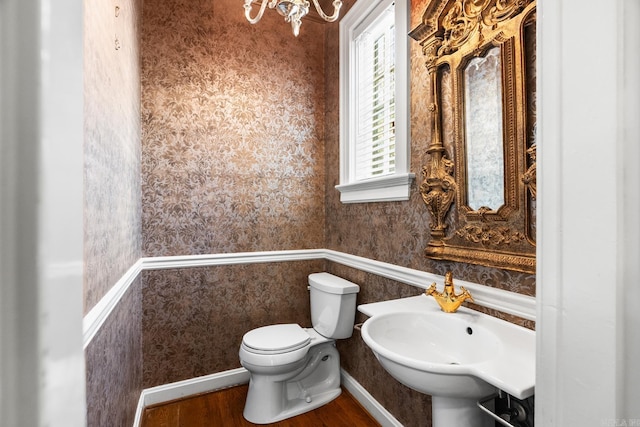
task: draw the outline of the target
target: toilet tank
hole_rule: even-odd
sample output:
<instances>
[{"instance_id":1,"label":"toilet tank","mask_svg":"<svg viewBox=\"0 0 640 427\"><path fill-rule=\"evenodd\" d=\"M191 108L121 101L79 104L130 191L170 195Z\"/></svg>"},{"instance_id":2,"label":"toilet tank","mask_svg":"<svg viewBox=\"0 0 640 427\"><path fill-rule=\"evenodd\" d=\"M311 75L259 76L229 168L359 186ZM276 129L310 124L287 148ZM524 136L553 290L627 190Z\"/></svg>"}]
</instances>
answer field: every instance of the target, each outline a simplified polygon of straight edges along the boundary
<instances>
[{"instance_id":1,"label":"toilet tank","mask_svg":"<svg viewBox=\"0 0 640 427\"><path fill-rule=\"evenodd\" d=\"M313 328L324 337L335 339L349 338L352 334L356 309L356 295L359 291L358 285L328 273L324 272L309 275L311 313Z\"/></svg>"}]
</instances>

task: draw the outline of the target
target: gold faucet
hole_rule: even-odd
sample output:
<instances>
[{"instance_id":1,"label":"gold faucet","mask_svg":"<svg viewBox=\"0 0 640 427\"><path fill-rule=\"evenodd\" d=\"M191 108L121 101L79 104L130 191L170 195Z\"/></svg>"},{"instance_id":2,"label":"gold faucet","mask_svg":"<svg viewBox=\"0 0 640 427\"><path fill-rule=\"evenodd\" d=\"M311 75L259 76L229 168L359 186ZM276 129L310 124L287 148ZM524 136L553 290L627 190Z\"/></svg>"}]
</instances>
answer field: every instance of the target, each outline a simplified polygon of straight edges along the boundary
<instances>
[{"instance_id":1,"label":"gold faucet","mask_svg":"<svg viewBox=\"0 0 640 427\"><path fill-rule=\"evenodd\" d=\"M459 307L465 300L474 301L470 293L464 287L460 287L462 293L456 295L454 289L452 272L448 271L445 275L445 282L444 291L441 293L436 291L436 283L434 282L425 292L426 295L432 295L440 306L443 311L449 313L456 312Z\"/></svg>"}]
</instances>

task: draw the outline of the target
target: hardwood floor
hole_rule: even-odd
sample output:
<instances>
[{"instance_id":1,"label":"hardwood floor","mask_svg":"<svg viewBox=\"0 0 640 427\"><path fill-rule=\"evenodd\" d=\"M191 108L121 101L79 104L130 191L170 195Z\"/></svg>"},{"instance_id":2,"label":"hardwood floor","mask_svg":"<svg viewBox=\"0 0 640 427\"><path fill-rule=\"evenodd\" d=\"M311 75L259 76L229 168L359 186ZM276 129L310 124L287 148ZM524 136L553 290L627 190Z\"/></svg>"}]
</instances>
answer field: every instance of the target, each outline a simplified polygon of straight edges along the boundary
<instances>
[{"instance_id":1,"label":"hardwood floor","mask_svg":"<svg viewBox=\"0 0 640 427\"><path fill-rule=\"evenodd\" d=\"M145 409L141 427L216 427L255 426L243 418L242 413L247 392L249 386L243 385L151 407ZM278 427L368 427L380 426L344 388L342 394L331 402L313 411L292 418L268 425Z\"/></svg>"}]
</instances>

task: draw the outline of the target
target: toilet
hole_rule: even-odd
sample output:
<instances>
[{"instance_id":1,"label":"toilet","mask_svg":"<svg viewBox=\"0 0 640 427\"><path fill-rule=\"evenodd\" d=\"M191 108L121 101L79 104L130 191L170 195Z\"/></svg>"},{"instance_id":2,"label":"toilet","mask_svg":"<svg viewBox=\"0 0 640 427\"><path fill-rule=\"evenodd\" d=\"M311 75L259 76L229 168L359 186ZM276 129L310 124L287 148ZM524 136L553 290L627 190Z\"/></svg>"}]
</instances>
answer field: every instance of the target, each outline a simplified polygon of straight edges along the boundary
<instances>
[{"instance_id":1,"label":"toilet","mask_svg":"<svg viewBox=\"0 0 640 427\"><path fill-rule=\"evenodd\" d=\"M272 423L310 411L327 403L340 395L340 361L334 340L348 338L352 335L356 308L356 295L359 291L358 285L328 273L309 274L311 317L313 328L303 328L296 324L279 324L261 327L250 331L244 335L239 353L240 363L250 374L249 388L243 414L247 421L257 424Z\"/></svg>"}]
</instances>

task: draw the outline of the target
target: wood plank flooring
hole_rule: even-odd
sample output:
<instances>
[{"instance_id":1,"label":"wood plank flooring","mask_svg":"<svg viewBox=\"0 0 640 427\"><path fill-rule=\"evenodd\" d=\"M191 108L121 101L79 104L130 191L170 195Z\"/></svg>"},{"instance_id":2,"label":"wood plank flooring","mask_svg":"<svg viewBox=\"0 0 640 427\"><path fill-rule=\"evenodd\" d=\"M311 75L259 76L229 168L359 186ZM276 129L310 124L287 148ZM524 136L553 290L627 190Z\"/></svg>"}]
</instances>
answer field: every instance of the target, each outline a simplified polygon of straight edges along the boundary
<instances>
[{"instance_id":1,"label":"wood plank flooring","mask_svg":"<svg viewBox=\"0 0 640 427\"><path fill-rule=\"evenodd\" d=\"M228 427L255 426L243 418L242 413L247 392L249 386L243 385L151 407L145 409L141 427ZM331 402L313 411L275 423L266 425L277 427L375 427L380 426L353 397L344 388L342 394Z\"/></svg>"}]
</instances>

